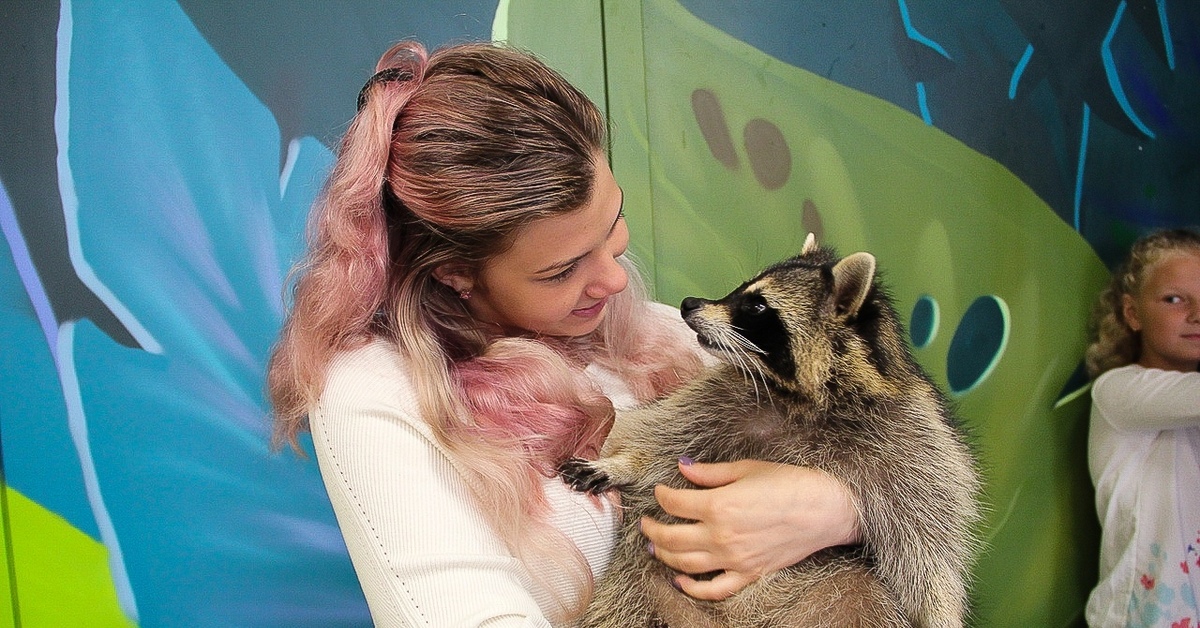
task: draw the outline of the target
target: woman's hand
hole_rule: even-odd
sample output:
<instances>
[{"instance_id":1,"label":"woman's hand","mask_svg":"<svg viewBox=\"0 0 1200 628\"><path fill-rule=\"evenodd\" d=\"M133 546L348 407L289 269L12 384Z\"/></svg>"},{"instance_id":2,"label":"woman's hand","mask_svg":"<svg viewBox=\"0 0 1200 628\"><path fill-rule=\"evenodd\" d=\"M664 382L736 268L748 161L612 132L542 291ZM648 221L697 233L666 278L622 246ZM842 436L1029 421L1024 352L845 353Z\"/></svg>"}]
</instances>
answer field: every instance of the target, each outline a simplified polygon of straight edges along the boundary
<instances>
[{"instance_id":1,"label":"woman's hand","mask_svg":"<svg viewBox=\"0 0 1200 628\"><path fill-rule=\"evenodd\" d=\"M703 489L673 489L659 484L655 490L655 497L666 512L694 523L668 525L646 517L640 523L656 558L681 573L675 577L674 584L685 593L697 599L719 600L732 595L763 575L787 567L826 547L855 543L859 541L858 513L848 490L836 478L816 469L751 460L711 464L694 463L683 458L678 465L683 476ZM686 575L719 571L723 572L710 580L698 580Z\"/></svg>"}]
</instances>

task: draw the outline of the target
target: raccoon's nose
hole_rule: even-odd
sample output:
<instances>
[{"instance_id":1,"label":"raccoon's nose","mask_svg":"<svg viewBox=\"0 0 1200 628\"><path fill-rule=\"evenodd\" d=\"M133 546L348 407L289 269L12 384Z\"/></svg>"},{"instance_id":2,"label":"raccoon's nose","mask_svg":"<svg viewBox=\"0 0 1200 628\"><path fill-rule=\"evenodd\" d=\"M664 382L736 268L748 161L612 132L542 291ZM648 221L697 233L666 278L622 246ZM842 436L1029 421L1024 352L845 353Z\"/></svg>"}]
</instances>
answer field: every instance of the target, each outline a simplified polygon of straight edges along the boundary
<instances>
[{"instance_id":1,"label":"raccoon's nose","mask_svg":"<svg viewBox=\"0 0 1200 628\"><path fill-rule=\"evenodd\" d=\"M694 297L687 297L682 302L680 307L682 316L686 316L692 312L699 309L704 305L705 301L702 299Z\"/></svg>"}]
</instances>

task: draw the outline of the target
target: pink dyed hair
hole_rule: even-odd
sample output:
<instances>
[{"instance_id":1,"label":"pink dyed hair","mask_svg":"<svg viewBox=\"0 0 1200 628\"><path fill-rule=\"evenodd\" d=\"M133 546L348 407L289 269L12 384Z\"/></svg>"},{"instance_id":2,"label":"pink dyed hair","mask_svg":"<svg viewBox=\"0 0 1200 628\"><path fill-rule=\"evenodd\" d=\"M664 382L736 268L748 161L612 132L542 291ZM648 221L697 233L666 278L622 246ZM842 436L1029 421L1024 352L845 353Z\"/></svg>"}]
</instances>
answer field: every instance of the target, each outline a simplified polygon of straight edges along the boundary
<instances>
[{"instance_id":1,"label":"pink dyed hair","mask_svg":"<svg viewBox=\"0 0 1200 628\"><path fill-rule=\"evenodd\" d=\"M546 504L540 483L565 457L595 454L613 419L612 405L582 373L589 360L605 364L627 378L639 398L646 401L675 387L699 369L699 358L678 349L678 341L650 324L636 271L631 272L631 288L611 299L605 323L588 338L496 338L477 325L455 292L435 279L433 270L447 264L476 273L534 220L577 210L590 200L595 169L606 148L606 123L596 107L580 92L533 56L506 47L480 43L442 48L431 55L417 42L402 42L383 54L376 70L400 69L364 88L363 105L347 131L310 225L308 257L297 268L293 304L269 363L268 386L276 417L275 442L296 444L297 434L306 428L307 413L318 405L327 367L334 355L379 336L392 340L407 360L424 418L468 474L481 508L515 555L531 566L546 560L587 588L591 586L590 571L574 546L546 523ZM580 609L563 602L564 618Z\"/></svg>"}]
</instances>

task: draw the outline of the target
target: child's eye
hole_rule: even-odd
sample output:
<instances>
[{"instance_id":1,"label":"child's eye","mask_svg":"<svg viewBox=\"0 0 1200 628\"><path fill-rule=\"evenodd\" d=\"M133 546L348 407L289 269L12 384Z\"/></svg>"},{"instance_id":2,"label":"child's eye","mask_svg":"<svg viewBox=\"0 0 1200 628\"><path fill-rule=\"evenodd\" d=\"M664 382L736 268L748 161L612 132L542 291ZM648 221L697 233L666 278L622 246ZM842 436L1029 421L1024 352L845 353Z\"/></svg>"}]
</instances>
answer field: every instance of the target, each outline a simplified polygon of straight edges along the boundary
<instances>
[{"instance_id":1,"label":"child's eye","mask_svg":"<svg viewBox=\"0 0 1200 628\"><path fill-rule=\"evenodd\" d=\"M1171 304L1176 304L1182 302L1182 297L1178 295L1168 295L1163 298L1164 302Z\"/></svg>"}]
</instances>

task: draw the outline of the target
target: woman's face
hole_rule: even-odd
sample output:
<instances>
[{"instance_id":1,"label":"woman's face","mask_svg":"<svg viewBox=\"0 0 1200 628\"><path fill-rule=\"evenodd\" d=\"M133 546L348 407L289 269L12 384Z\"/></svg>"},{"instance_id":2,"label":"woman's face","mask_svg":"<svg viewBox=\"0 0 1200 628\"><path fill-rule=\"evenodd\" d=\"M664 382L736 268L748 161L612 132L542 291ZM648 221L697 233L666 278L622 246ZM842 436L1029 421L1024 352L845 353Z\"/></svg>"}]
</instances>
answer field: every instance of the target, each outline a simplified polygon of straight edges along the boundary
<instances>
[{"instance_id":1,"label":"woman's face","mask_svg":"<svg viewBox=\"0 0 1200 628\"><path fill-rule=\"evenodd\" d=\"M1141 332L1141 353L1139 364L1147 367L1181 371L1195 371L1200 363L1200 253L1176 253L1163 258L1152 267L1140 292L1136 298L1129 295L1124 296L1124 315L1131 328Z\"/></svg>"},{"instance_id":2,"label":"woman's face","mask_svg":"<svg viewBox=\"0 0 1200 628\"><path fill-rule=\"evenodd\" d=\"M597 159L592 198L585 206L571 213L537 220L519 231L511 248L488 262L475 279L466 304L478 320L499 325L507 331L529 331L546 335L575 337L595 331L604 318L609 298L625 289L629 277L617 260L627 249L630 235L622 213L623 196L605 159Z\"/></svg>"}]
</instances>

